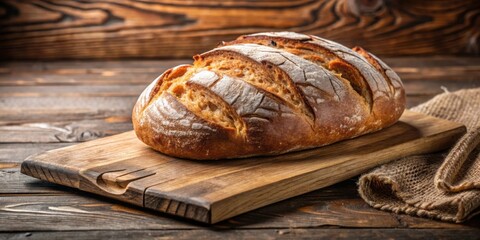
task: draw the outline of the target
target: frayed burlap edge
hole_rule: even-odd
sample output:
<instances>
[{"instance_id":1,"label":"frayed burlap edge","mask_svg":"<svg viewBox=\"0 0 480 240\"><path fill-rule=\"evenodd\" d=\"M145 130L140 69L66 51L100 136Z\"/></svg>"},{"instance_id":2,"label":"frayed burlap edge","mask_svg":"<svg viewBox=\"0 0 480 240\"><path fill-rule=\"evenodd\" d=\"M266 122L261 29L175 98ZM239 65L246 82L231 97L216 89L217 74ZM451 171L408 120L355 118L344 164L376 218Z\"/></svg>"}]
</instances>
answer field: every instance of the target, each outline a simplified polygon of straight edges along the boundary
<instances>
[{"instance_id":1,"label":"frayed burlap edge","mask_svg":"<svg viewBox=\"0 0 480 240\"><path fill-rule=\"evenodd\" d=\"M359 195L372 207L397 213L402 213L452 222L463 222L480 213L480 195L479 188L480 183L476 180L456 184L455 179L460 176L459 172L463 164L474 150L480 151L480 119L476 116L480 115L479 105L480 101L480 88L463 90L454 93L446 92L435 97L431 100L412 109L413 110L437 117L461 122L467 125L468 133L460 139L447 156L443 156L444 160L436 172L432 173L432 188L436 188L440 191L444 191L448 194L457 194L454 199L444 201L432 201L418 200L423 195L407 196L401 196L408 192L401 191L401 186L396 181L399 175L392 179L384 167L392 169L395 164L386 164L362 176L359 181ZM460 109L464 102L473 102L469 109ZM440 202L445 206L437 205L436 202ZM446 205L448 210L444 209Z\"/></svg>"},{"instance_id":2,"label":"frayed burlap edge","mask_svg":"<svg viewBox=\"0 0 480 240\"><path fill-rule=\"evenodd\" d=\"M428 206L426 206L419 202L408 203L408 200L402 199L399 195L399 187L395 181L385 176L379 176L371 174L366 174L361 177L359 184L363 191L359 191L360 196L364 199L366 203L375 208L385 211L389 211L398 214L404 213L410 215L452 222L460 223L466 221L479 214L480 214L480 208L466 215L469 203L462 200L462 198L457 199L459 203L456 203L457 209L457 213L454 215L448 215L439 211L423 209ZM385 190L384 188L388 186L391 193L390 199L393 203L377 202L375 198L371 198L377 193L373 192L379 189L370 185L383 185L381 191Z\"/></svg>"},{"instance_id":3,"label":"frayed burlap edge","mask_svg":"<svg viewBox=\"0 0 480 240\"><path fill-rule=\"evenodd\" d=\"M443 163L440 167L435 176L435 184L437 187L446 191L459 192L467 190L476 188L480 188L480 182L466 182L458 185L454 185L454 182L458 175L461 168L459 166L463 165L467 159L469 155L474 150L480 146L480 127L477 127L463 136L450 151Z\"/></svg>"}]
</instances>

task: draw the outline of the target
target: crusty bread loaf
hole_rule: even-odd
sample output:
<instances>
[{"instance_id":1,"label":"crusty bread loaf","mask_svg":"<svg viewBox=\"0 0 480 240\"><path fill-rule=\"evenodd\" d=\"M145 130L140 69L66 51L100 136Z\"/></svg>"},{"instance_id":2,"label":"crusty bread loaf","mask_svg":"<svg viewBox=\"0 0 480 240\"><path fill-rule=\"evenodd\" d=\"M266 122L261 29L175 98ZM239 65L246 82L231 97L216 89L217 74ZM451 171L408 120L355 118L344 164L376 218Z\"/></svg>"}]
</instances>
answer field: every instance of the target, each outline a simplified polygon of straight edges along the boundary
<instances>
[{"instance_id":1,"label":"crusty bread loaf","mask_svg":"<svg viewBox=\"0 0 480 240\"><path fill-rule=\"evenodd\" d=\"M178 157L194 159L218 159L277 154L321 146L382 129L391 125L399 119L405 108L405 94L401 80L387 65L373 55L358 47L350 49L331 41L314 36L287 32L261 33L243 36L231 42L227 42L208 52L195 56L193 65L181 65L168 70L150 84L140 96L133 110L133 125L138 138L151 147L163 153Z\"/></svg>"}]
</instances>

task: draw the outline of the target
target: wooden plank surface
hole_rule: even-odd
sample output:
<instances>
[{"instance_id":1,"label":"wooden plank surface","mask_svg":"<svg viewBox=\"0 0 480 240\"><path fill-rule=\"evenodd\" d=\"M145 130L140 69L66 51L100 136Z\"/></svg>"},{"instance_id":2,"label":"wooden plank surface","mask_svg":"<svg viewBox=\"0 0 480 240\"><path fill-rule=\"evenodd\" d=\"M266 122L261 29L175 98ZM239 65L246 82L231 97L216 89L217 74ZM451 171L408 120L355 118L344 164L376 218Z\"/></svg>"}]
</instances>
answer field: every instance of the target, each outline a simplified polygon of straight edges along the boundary
<instances>
[{"instance_id":1,"label":"wooden plank surface","mask_svg":"<svg viewBox=\"0 0 480 240\"><path fill-rule=\"evenodd\" d=\"M1 59L63 59L154 58L190 57L211 48L223 40L231 40L241 34L265 31L277 31L286 30L314 34L337 41L351 47L357 44L378 55L423 54L479 54L479 34L480 24L477 18L480 11L480 3L476 0L445 0L441 1L387 0L354 1L350 0L268 0L246 1L227 0L183 1L178 0L124 1L111 1L35 0L25 1L5 0L0 3L0 43Z\"/></svg>"},{"instance_id":2,"label":"wooden plank surface","mask_svg":"<svg viewBox=\"0 0 480 240\"><path fill-rule=\"evenodd\" d=\"M19 163L29 155L52 149L69 146L77 142L120 133L131 129L129 111L134 103L126 100L118 112L108 112L109 105L103 103L97 108L87 106L88 110L79 109L73 104L64 104L62 109L53 107L55 103L67 98L75 98L81 101L84 96L97 97L97 101L105 101L110 96L132 98L133 92L144 87L161 72L168 68L192 60L144 61L126 61L25 62L0 62L0 164L0 221L2 226L0 238L34 238L62 239L66 237L74 239L88 239L106 237L120 239L124 236L154 236L177 239L190 237L187 230L199 229L191 233L204 239L240 236L250 237L263 236L271 238L288 237L332 238L328 236L373 239L396 238L430 238L450 238L475 239L479 235L480 217L476 217L463 224L454 224L380 211L369 207L357 194L356 177L344 182L255 210L209 227L195 223L176 219L97 196L35 179L20 173ZM480 59L469 57L403 57L384 59L401 76L406 88L409 107L423 102L444 91L440 86L444 86L450 91L471 87L480 87ZM100 216L92 214L84 217L86 221L81 224L81 230L75 230L75 219L66 211L69 207L91 212L99 211L108 216L120 216L97 224L87 224ZM16 97L31 97L30 101L39 101L43 103L34 105L24 101L15 107L10 105ZM8 212L1 209L12 204L22 204L23 212ZM30 106L36 106L28 109L37 113L31 115L17 110L14 115L4 114L5 110L26 109ZM139 214L154 225L144 225L120 219L140 219ZM91 138L85 138L89 132L99 133ZM55 135L68 136L57 139ZM125 228L116 223L125 224Z\"/></svg>"},{"instance_id":3,"label":"wooden plank surface","mask_svg":"<svg viewBox=\"0 0 480 240\"><path fill-rule=\"evenodd\" d=\"M381 131L320 148L285 154L277 156L218 161L195 161L173 158L154 151L138 140L133 131L47 152L27 158L22 164L21 171L25 174L51 182L106 196L143 207L207 223L215 223L254 209L345 180L383 163L409 155L428 153L448 148L466 129L460 124L406 111L398 123Z\"/></svg>"},{"instance_id":4,"label":"wooden plank surface","mask_svg":"<svg viewBox=\"0 0 480 240\"><path fill-rule=\"evenodd\" d=\"M38 232L14 233L0 234L0 238L4 237L8 239L21 239L25 238L32 239L80 239L79 236L83 239L132 239L136 238L175 239L204 239L208 240L213 239L285 239L388 239L448 239L474 239L479 234L479 230L463 230L447 230L439 231L436 229L421 229L417 230L405 229L383 229L379 228L365 229L315 229L305 228L287 229L276 228L272 229L224 230L220 230L198 229L185 231L183 230L163 230L141 231L137 230L121 231L90 231L86 232L72 231L58 233L54 232Z\"/></svg>"},{"instance_id":5,"label":"wooden plank surface","mask_svg":"<svg viewBox=\"0 0 480 240\"><path fill-rule=\"evenodd\" d=\"M359 198L356 189L356 179L351 179L320 190L315 191L258 209L210 226L203 225L199 223L170 217L165 215L126 204L110 199L69 188L50 187L50 192L42 191L42 194L33 190L47 187L38 183L27 186L36 195L19 192L0 199L0 213L3 219L9 219L0 226L0 232L7 231L48 231L99 230L167 229L194 229L198 228L221 229L264 229L279 228L286 229L331 227L354 228L388 228L421 229L474 229L480 225L480 217L463 224L458 224L435 221L403 215L397 215L372 208ZM77 221L75 212L81 213L80 217L87 221ZM34 179L22 174L23 180ZM147 226L138 223L149 222ZM63 224L50 224L56 221Z\"/></svg>"}]
</instances>

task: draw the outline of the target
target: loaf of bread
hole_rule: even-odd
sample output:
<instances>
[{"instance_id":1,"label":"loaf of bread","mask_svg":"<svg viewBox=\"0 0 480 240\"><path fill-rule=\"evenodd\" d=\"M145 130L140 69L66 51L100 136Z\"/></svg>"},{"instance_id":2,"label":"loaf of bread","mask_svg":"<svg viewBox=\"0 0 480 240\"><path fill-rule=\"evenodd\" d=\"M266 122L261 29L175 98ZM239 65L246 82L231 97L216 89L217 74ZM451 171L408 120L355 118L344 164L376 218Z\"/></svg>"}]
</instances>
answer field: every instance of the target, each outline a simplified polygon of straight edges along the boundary
<instances>
[{"instance_id":1,"label":"loaf of bread","mask_svg":"<svg viewBox=\"0 0 480 240\"><path fill-rule=\"evenodd\" d=\"M133 126L139 139L156 150L171 156L202 160L235 158L260 155L273 155L321 146L373 132L392 125L399 119L405 108L405 94L401 80L393 70L375 56L359 47L351 49L337 43L314 36L289 32L270 32L242 36L231 42L225 42L213 50L195 56L193 65L181 65L168 70L152 82L140 96L133 110Z\"/></svg>"}]
</instances>

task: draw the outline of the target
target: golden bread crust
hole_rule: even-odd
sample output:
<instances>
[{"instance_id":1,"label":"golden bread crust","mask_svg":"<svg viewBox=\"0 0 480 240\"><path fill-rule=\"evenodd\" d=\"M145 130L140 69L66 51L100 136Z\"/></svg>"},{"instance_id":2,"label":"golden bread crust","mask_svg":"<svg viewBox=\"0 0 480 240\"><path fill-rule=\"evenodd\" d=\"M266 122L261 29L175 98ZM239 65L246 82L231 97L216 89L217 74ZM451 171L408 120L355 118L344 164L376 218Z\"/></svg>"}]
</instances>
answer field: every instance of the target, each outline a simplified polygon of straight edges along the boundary
<instances>
[{"instance_id":1,"label":"golden bread crust","mask_svg":"<svg viewBox=\"0 0 480 240\"><path fill-rule=\"evenodd\" d=\"M135 131L139 139L160 152L177 157L202 160L234 158L261 155L272 155L321 146L358 136L390 126L398 120L405 108L405 94L401 80L388 66L375 56L358 47L349 49L337 43L314 36L287 32L261 33L242 36L231 42L224 43L211 51L195 56L194 65L182 65L168 70L148 86L140 96L133 110L132 119Z\"/></svg>"}]
</instances>

